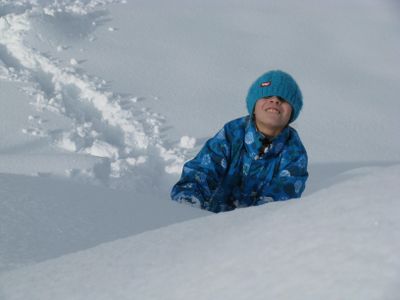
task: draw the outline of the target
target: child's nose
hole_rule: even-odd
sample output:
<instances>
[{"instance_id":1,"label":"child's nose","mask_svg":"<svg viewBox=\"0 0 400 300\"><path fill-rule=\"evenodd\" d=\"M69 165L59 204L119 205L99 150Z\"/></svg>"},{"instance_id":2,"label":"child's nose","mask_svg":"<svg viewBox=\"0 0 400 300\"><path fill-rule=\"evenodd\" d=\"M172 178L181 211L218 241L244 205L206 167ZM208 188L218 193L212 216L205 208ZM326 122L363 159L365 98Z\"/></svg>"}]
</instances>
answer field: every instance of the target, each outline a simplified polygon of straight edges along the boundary
<instances>
[{"instance_id":1,"label":"child's nose","mask_svg":"<svg viewBox=\"0 0 400 300\"><path fill-rule=\"evenodd\" d=\"M279 98L277 97L270 97L272 98L268 98L268 102L273 103L279 105L281 102Z\"/></svg>"}]
</instances>

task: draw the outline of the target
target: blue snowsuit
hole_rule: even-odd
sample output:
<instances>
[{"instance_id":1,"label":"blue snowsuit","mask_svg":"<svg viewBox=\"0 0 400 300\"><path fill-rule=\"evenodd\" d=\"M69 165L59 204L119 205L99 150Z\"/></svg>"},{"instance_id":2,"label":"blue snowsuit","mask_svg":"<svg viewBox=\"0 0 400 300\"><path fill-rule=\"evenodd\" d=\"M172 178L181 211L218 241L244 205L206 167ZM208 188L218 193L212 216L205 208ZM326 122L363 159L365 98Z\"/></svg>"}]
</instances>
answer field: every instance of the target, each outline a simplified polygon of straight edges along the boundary
<instances>
[{"instance_id":1,"label":"blue snowsuit","mask_svg":"<svg viewBox=\"0 0 400 300\"><path fill-rule=\"evenodd\" d=\"M249 115L227 123L213 138L209 139L195 158L185 163L181 178L171 191L171 198L176 201L186 203L215 213L232 210L236 208L263 204L268 202L286 200L293 198L299 198L304 190L306 181L308 177L307 166L308 160L306 151L295 129L289 126L285 127L278 136L274 138L264 152L259 150L263 148L263 141L264 137L255 127L254 121Z\"/></svg>"}]
</instances>

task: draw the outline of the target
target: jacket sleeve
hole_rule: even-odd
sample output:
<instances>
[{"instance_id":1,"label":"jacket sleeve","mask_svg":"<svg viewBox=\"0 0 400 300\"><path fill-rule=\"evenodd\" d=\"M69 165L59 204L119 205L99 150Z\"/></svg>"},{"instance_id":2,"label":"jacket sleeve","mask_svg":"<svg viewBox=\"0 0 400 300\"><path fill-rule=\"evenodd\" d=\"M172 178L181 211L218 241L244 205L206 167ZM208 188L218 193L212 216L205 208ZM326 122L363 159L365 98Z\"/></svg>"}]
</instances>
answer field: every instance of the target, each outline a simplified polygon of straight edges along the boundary
<instances>
[{"instance_id":1,"label":"jacket sleeve","mask_svg":"<svg viewBox=\"0 0 400 300\"><path fill-rule=\"evenodd\" d=\"M270 184L267 195L264 195L266 201L259 201L257 205L263 204L270 201L271 197L275 201L281 201L296 198L300 198L305 188L305 185L308 178L308 170L307 172L308 159L307 154L304 150L294 155L284 154L281 160L276 174Z\"/></svg>"},{"instance_id":2,"label":"jacket sleeve","mask_svg":"<svg viewBox=\"0 0 400 300\"><path fill-rule=\"evenodd\" d=\"M230 144L227 139L224 126L213 138L209 139L194 159L189 161L184 164L182 174L180 180L172 187L171 196L172 200L187 204L204 209L208 209L210 204L210 200L213 194L220 184L227 170L229 162Z\"/></svg>"}]
</instances>

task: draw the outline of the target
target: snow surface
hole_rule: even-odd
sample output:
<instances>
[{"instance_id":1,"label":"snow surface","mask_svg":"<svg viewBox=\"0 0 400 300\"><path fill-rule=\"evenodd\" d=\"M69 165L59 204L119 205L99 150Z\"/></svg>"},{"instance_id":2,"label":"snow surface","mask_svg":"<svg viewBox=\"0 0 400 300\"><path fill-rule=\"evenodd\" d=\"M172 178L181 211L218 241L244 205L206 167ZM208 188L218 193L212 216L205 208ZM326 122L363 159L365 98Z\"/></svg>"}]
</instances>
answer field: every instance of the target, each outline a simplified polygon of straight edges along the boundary
<instances>
[{"instance_id":1,"label":"snow surface","mask_svg":"<svg viewBox=\"0 0 400 300\"><path fill-rule=\"evenodd\" d=\"M234 299L397 299L400 292L399 222L400 204L398 200L400 165L389 168L364 169L347 173L348 179L342 183L316 193L299 201L287 201L198 219L170 226L99 246L95 248L7 273L1 278L4 299L25 299L28 294L30 299Z\"/></svg>"},{"instance_id":2,"label":"snow surface","mask_svg":"<svg viewBox=\"0 0 400 300\"><path fill-rule=\"evenodd\" d=\"M261 1L213 1L33 0L0 0L0 9L0 299L205 299L229 297L233 299L398 299L400 294L398 181L400 177L399 102L400 6L394 1ZM304 110L294 125L301 135L310 157L310 178L303 199L215 215L169 201L169 190L178 177L183 163L197 152L202 144L228 121L246 113L244 100L249 84L263 72L276 67L292 73L301 86L305 99Z\"/></svg>"}]
</instances>

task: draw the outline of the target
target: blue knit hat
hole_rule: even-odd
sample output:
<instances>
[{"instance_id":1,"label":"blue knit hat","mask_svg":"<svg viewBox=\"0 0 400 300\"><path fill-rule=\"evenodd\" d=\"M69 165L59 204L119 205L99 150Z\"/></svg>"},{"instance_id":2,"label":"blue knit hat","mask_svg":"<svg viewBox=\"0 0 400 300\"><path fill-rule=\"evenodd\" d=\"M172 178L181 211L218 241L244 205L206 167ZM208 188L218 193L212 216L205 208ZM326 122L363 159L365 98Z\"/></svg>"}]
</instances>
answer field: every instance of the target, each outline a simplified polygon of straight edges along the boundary
<instances>
[{"instance_id":1,"label":"blue knit hat","mask_svg":"<svg viewBox=\"0 0 400 300\"><path fill-rule=\"evenodd\" d=\"M251 86L246 99L247 107L249 114L252 116L256 102L261 98L265 97L274 96L281 97L291 105L292 109L292 114L289 123L293 122L298 116L303 105L302 94L299 87L293 78L288 74L279 70L274 70L266 73L259 77Z\"/></svg>"}]
</instances>

